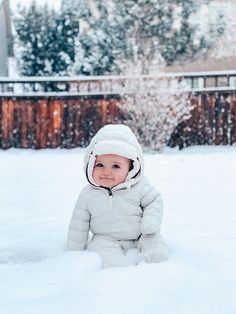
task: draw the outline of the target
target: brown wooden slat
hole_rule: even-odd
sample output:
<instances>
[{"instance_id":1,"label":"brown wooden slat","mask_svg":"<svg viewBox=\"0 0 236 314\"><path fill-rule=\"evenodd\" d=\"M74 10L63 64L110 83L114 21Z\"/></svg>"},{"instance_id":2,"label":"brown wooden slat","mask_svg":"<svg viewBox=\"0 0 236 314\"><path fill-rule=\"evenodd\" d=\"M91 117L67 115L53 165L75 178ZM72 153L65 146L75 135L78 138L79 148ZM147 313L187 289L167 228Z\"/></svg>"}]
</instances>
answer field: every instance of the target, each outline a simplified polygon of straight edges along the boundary
<instances>
[{"instance_id":1,"label":"brown wooden slat","mask_svg":"<svg viewBox=\"0 0 236 314\"><path fill-rule=\"evenodd\" d=\"M108 103L105 99L101 99L99 103L100 103L101 111L102 120L101 122L103 127L107 122L107 109Z\"/></svg>"},{"instance_id":2,"label":"brown wooden slat","mask_svg":"<svg viewBox=\"0 0 236 314\"><path fill-rule=\"evenodd\" d=\"M60 146L61 125L62 117L62 101L57 99L54 99L52 106L52 137L53 135L52 142L52 147L56 147Z\"/></svg>"},{"instance_id":3,"label":"brown wooden slat","mask_svg":"<svg viewBox=\"0 0 236 314\"><path fill-rule=\"evenodd\" d=\"M231 145L236 144L236 97L234 93L233 95L231 95L230 101L231 117L231 122L230 139L230 143Z\"/></svg>"},{"instance_id":4,"label":"brown wooden slat","mask_svg":"<svg viewBox=\"0 0 236 314\"><path fill-rule=\"evenodd\" d=\"M8 131L9 133L9 118L8 120L9 112L9 108L8 101L7 99L3 99L1 104L2 108L2 115L1 119L2 129L2 147L5 149L9 147L10 147L9 142Z\"/></svg>"},{"instance_id":5,"label":"brown wooden slat","mask_svg":"<svg viewBox=\"0 0 236 314\"><path fill-rule=\"evenodd\" d=\"M20 117L21 133L21 147L23 148L27 148L28 146L27 132L28 128L28 123L27 106L27 102L23 101L21 101L20 113Z\"/></svg>"},{"instance_id":6,"label":"brown wooden slat","mask_svg":"<svg viewBox=\"0 0 236 314\"><path fill-rule=\"evenodd\" d=\"M44 148L48 147L48 132L47 128L48 124L48 103L47 99L40 99L36 104L36 148Z\"/></svg>"},{"instance_id":7,"label":"brown wooden slat","mask_svg":"<svg viewBox=\"0 0 236 314\"><path fill-rule=\"evenodd\" d=\"M74 143L76 147L79 146L80 146L81 142L81 110L81 106L83 106L83 100L76 99L74 104L75 108L74 125Z\"/></svg>"},{"instance_id":8,"label":"brown wooden slat","mask_svg":"<svg viewBox=\"0 0 236 314\"><path fill-rule=\"evenodd\" d=\"M2 132L2 100L0 97L0 148L3 148Z\"/></svg>"},{"instance_id":9,"label":"brown wooden slat","mask_svg":"<svg viewBox=\"0 0 236 314\"><path fill-rule=\"evenodd\" d=\"M14 101L11 99L9 99L8 102L8 132L9 140L9 144L12 148L13 143L13 139L14 123Z\"/></svg>"},{"instance_id":10,"label":"brown wooden slat","mask_svg":"<svg viewBox=\"0 0 236 314\"><path fill-rule=\"evenodd\" d=\"M68 148L72 148L73 147L73 143L74 125L74 99L69 99L68 102L68 121L67 132L67 136L68 140L67 141L67 146Z\"/></svg>"},{"instance_id":11,"label":"brown wooden slat","mask_svg":"<svg viewBox=\"0 0 236 314\"><path fill-rule=\"evenodd\" d=\"M26 117L27 115L27 142L28 146L26 147L30 148L34 147L35 131L34 114L34 103L33 103L29 100L27 100Z\"/></svg>"},{"instance_id":12,"label":"brown wooden slat","mask_svg":"<svg viewBox=\"0 0 236 314\"><path fill-rule=\"evenodd\" d=\"M20 148L21 146L21 135L20 118L20 113L21 103L20 99L15 99L14 102L14 111L13 116L14 114L13 121L13 147Z\"/></svg>"}]
</instances>

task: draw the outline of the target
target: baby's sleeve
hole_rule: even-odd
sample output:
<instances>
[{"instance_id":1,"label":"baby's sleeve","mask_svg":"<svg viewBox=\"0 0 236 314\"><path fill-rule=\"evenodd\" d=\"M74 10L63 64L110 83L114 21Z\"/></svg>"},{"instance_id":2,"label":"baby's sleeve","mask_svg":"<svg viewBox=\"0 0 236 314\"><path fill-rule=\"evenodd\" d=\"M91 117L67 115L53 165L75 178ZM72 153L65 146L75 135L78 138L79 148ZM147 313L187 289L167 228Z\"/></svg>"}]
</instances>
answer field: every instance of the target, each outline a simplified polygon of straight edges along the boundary
<instances>
[{"instance_id":1,"label":"baby's sleeve","mask_svg":"<svg viewBox=\"0 0 236 314\"><path fill-rule=\"evenodd\" d=\"M70 222L68 231L67 244L67 250L84 250L88 239L90 224L90 214L88 210L88 206L86 200L82 197L84 196L80 195L75 206Z\"/></svg>"},{"instance_id":2,"label":"baby's sleeve","mask_svg":"<svg viewBox=\"0 0 236 314\"><path fill-rule=\"evenodd\" d=\"M163 203L161 194L152 186L148 183L144 186L143 190L143 194L141 200L141 204L143 211L143 218L141 226L141 230L142 234L152 234L158 232L160 232L160 226L162 221L163 215Z\"/></svg>"}]
</instances>

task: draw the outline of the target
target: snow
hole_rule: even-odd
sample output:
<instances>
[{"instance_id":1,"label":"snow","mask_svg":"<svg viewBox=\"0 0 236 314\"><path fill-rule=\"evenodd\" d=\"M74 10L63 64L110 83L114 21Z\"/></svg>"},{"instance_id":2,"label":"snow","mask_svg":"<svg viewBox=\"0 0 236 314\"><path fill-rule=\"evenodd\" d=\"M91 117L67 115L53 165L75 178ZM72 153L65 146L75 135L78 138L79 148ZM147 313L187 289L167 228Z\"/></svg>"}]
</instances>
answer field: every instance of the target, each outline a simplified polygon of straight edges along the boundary
<instances>
[{"instance_id":1,"label":"snow","mask_svg":"<svg viewBox=\"0 0 236 314\"><path fill-rule=\"evenodd\" d=\"M61 0L49 0L51 1L43 0L39 0L41 1L36 0L37 5L41 5L42 6L46 4L50 7L54 8L55 9L59 10L61 6ZM30 5L33 1L34 0L10 0L11 11L12 9L14 12L18 5L26 7Z\"/></svg>"},{"instance_id":2,"label":"snow","mask_svg":"<svg viewBox=\"0 0 236 314\"><path fill-rule=\"evenodd\" d=\"M236 271L235 266L236 250L236 213L235 209L236 147L198 147L186 148L181 151L174 149L167 149L161 154L145 153L146 174L163 195L165 206L165 215L162 227L162 233L172 252L168 261L158 264L142 264L135 266L102 270L100 259L95 253L81 252L65 252L65 244L68 225L78 193L86 182L83 172L83 149L64 150L60 149L50 150L22 150L12 149L0 152L1 193L0 202L0 219L1 223L0 234L0 314L62 314L66 313L75 314L145 314L196 314L236 314Z\"/></svg>"},{"instance_id":3,"label":"snow","mask_svg":"<svg viewBox=\"0 0 236 314\"><path fill-rule=\"evenodd\" d=\"M109 80L138 79L143 78L143 79L147 78L176 77L180 77L184 76L189 77L196 76L194 77L205 76L236 76L236 68L231 70L215 71L209 71L187 72L165 72L157 73L150 75L113 75L87 76L83 75L79 76L35 76L26 77L28 76L14 77L0 77L0 82L15 82L13 81L22 82L27 82L56 81L82 81L87 80L85 81L104 80Z\"/></svg>"}]
</instances>

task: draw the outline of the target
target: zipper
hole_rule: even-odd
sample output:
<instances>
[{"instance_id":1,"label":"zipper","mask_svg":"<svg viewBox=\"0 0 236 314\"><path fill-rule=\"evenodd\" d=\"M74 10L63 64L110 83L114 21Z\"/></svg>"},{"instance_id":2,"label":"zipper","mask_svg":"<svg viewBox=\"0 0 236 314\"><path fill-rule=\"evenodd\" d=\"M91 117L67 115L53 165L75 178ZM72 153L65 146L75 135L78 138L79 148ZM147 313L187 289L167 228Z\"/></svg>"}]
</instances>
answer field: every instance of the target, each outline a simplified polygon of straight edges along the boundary
<instances>
[{"instance_id":1,"label":"zipper","mask_svg":"<svg viewBox=\"0 0 236 314\"><path fill-rule=\"evenodd\" d=\"M107 189L109 196L109 203L111 207L112 210L113 207L113 196L112 198L113 194L111 188L107 188Z\"/></svg>"}]
</instances>

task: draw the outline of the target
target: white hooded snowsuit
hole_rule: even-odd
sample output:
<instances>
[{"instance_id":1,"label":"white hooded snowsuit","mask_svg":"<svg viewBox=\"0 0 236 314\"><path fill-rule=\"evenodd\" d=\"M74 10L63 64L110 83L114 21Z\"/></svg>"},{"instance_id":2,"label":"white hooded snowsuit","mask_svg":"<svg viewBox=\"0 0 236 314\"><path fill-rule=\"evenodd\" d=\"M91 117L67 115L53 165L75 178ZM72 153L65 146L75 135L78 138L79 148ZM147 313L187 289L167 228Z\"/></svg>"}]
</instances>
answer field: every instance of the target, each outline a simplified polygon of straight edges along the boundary
<instances>
[{"instance_id":1,"label":"white hooded snowsuit","mask_svg":"<svg viewBox=\"0 0 236 314\"><path fill-rule=\"evenodd\" d=\"M168 250L160 234L160 226L162 219L162 199L160 194L149 183L143 176L143 160L142 149L130 128L124 125L105 125L93 138L90 144L87 148L84 163L85 172L89 183L81 192L78 199L70 222L68 234L67 249L72 250L82 250L86 249L100 253L103 263L103 267L124 266L138 263L136 259L130 259L128 251L135 248L139 255L139 260L143 260L147 262L159 262L168 258ZM133 161L133 167L128 174L126 180L122 183L110 189L97 186L93 180L92 175L94 165L97 155L103 154L117 154L125 157ZM89 230L93 234L91 242L88 243Z\"/></svg>"}]
</instances>

